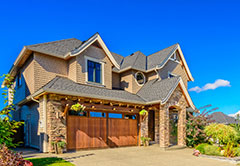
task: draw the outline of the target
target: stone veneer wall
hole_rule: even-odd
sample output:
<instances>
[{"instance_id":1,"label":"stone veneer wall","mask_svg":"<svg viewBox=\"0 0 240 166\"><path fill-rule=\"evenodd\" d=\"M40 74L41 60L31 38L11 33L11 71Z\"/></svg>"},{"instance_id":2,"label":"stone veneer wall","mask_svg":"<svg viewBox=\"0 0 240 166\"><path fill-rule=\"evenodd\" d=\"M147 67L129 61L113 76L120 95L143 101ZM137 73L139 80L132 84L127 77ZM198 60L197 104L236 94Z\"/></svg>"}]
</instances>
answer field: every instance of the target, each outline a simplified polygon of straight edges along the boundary
<instances>
[{"instance_id":1,"label":"stone veneer wall","mask_svg":"<svg viewBox=\"0 0 240 166\"><path fill-rule=\"evenodd\" d=\"M148 116L143 120L141 119L141 131L140 134L141 132L141 137L148 137ZM139 117L141 118L143 117Z\"/></svg>"},{"instance_id":2,"label":"stone veneer wall","mask_svg":"<svg viewBox=\"0 0 240 166\"><path fill-rule=\"evenodd\" d=\"M166 104L162 105L160 105L160 111L159 116L160 114L159 121L160 119L159 128L159 141L160 147L168 147L169 145L169 138L170 134L169 125L169 107L172 106L176 107L179 113L178 128L178 145L183 146L187 145L186 144L185 137L186 139L186 109L187 105L188 105L184 95L183 95L182 91L180 87L177 87L176 89ZM155 125L155 132L158 128L157 125ZM156 135L156 140L158 140L158 138Z\"/></svg>"},{"instance_id":3,"label":"stone veneer wall","mask_svg":"<svg viewBox=\"0 0 240 166\"><path fill-rule=\"evenodd\" d=\"M66 119L60 118L61 113L62 115L63 109L63 108L60 101L57 101L50 98L47 103L47 131L49 139L47 140L49 141L48 148L49 152L53 152L51 142L56 140L57 137L61 137L63 141L67 142L67 134Z\"/></svg>"}]
</instances>

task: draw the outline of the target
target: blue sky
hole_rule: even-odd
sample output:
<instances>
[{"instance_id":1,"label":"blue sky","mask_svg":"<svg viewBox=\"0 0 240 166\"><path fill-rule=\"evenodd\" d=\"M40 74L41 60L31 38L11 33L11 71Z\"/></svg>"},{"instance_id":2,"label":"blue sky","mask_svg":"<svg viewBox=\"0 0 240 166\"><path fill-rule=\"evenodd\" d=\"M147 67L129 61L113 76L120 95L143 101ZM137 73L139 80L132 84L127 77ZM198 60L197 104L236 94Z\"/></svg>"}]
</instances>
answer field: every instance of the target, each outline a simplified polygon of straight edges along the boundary
<instances>
[{"instance_id":1,"label":"blue sky","mask_svg":"<svg viewBox=\"0 0 240 166\"><path fill-rule=\"evenodd\" d=\"M208 83L213 83L218 79L226 80L230 82L230 86L216 88L215 90L208 90L200 92L189 92L196 106L199 107L207 104L211 104L227 114L237 112L240 108L240 84L239 69L240 23L240 10L239 12L240 2L236 1L213 1L187 1L181 0L173 1L144 1L140 0L134 1L80 1L44 0L35 2L34 1L2 1L0 4L0 43L1 55L0 68L1 74L7 73L23 46L33 44L75 37L81 40L85 40L98 31L110 50L125 56L139 50L148 55L178 42L180 44L195 81L188 84L190 88L198 86L201 87Z\"/></svg>"}]
</instances>

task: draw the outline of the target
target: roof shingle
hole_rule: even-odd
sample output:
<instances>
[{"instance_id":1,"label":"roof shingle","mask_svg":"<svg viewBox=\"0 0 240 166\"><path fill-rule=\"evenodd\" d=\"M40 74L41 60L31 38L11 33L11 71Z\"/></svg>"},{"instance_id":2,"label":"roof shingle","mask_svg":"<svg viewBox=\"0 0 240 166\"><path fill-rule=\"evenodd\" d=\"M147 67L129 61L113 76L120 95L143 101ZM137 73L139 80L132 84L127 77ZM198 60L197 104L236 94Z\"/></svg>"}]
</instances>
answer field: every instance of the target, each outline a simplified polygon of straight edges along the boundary
<instances>
[{"instance_id":1,"label":"roof shingle","mask_svg":"<svg viewBox=\"0 0 240 166\"><path fill-rule=\"evenodd\" d=\"M141 98L142 98L148 102L155 101L159 101L159 100L163 101L167 98L169 93L174 89L179 82L179 77L171 77L173 78L169 78L162 80L154 79L149 81L138 91L137 95L141 96Z\"/></svg>"},{"instance_id":2,"label":"roof shingle","mask_svg":"<svg viewBox=\"0 0 240 166\"><path fill-rule=\"evenodd\" d=\"M33 51L39 52L56 56L62 58L69 52L75 49L81 45L83 43L80 40L73 38L70 39L60 40L52 42L42 43L33 45L29 45L25 47Z\"/></svg>"}]
</instances>

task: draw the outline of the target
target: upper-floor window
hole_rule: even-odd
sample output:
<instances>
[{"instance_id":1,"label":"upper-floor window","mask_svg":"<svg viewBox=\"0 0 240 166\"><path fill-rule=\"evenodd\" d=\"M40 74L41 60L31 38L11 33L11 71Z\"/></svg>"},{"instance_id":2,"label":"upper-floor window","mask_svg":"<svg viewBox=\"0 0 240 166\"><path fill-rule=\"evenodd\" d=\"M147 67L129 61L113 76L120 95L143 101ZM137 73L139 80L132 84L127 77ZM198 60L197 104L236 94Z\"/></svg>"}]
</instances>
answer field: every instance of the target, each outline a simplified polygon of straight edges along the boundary
<instances>
[{"instance_id":1,"label":"upper-floor window","mask_svg":"<svg viewBox=\"0 0 240 166\"><path fill-rule=\"evenodd\" d=\"M89 82L102 83L101 76L102 78L101 74L102 75L101 67L101 63L96 62L89 60L87 60L88 80Z\"/></svg>"},{"instance_id":2,"label":"upper-floor window","mask_svg":"<svg viewBox=\"0 0 240 166\"><path fill-rule=\"evenodd\" d=\"M143 85L145 82L145 77L143 73L142 72L138 72L135 74L135 78L137 82L139 85Z\"/></svg>"},{"instance_id":3,"label":"upper-floor window","mask_svg":"<svg viewBox=\"0 0 240 166\"><path fill-rule=\"evenodd\" d=\"M22 76L23 77L21 73L20 72L17 76L16 81L16 86L19 87L22 85L22 78L23 80Z\"/></svg>"}]
</instances>

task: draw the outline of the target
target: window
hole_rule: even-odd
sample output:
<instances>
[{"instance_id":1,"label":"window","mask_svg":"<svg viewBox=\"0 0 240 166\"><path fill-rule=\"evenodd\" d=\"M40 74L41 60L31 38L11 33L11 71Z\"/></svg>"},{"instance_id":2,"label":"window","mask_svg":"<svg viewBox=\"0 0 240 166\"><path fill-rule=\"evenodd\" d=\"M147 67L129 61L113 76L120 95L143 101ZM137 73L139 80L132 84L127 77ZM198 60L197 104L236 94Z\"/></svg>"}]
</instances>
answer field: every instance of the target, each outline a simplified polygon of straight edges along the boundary
<instances>
[{"instance_id":1,"label":"window","mask_svg":"<svg viewBox=\"0 0 240 166\"><path fill-rule=\"evenodd\" d=\"M135 120L136 119L136 115L124 115L124 119L134 119Z\"/></svg>"},{"instance_id":2,"label":"window","mask_svg":"<svg viewBox=\"0 0 240 166\"><path fill-rule=\"evenodd\" d=\"M22 74L18 74L16 80L17 87L20 87L22 84L22 76L23 78Z\"/></svg>"},{"instance_id":3,"label":"window","mask_svg":"<svg viewBox=\"0 0 240 166\"><path fill-rule=\"evenodd\" d=\"M104 117L105 119L106 115L106 114L101 112L90 112L90 117Z\"/></svg>"},{"instance_id":4,"label":"window","mask_svg":"<svg viewBox=\"0 0 240 166\"><path fill-rule=\"evenodd\" d=\"M86 111L80 112L75 111L73 110L69 110L69 115L80 116L87 117L87 112Z\"/></svg>"},{"instance_id":5,"label":"window","mask_svg":"<svg viewBox=\"0 0 240 166\"><path fill-rule=\"evenodd\" d=\"M145 82L145 77L143 73L139 72L138 71L135 75L135 78L137 82L139 85L143 85Z\"/></svg>"},{"instance_id":6,"label":"window","mask_svg":"<svg viewBox=\"0 0 240 166\"><path fill-rule=\"evenodd\" d=\"M117 118L122 119L122 114L113 113L109 113L108 116L110 118Z\"/></svg>"},{"instance_id":7,"label":"window","mask_svg":"<svg viewBox=\"0 0 240 166\"><path fill-rule=\"evenodd\" d=\"M97 83L101 83L102 82L101 77L102 73L101 75L101 65L100 63L89 60L87 60L87 67L88 77L88 81Z\"/></svg>"}]
</instances>

